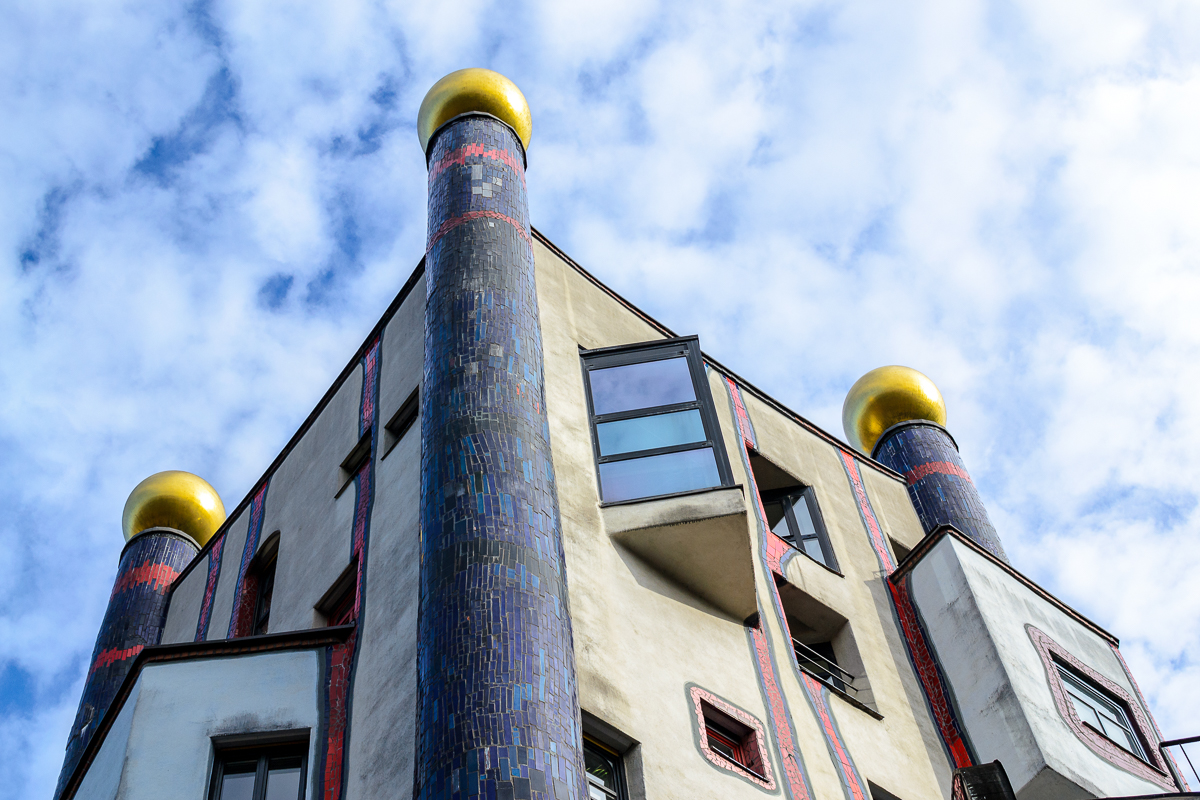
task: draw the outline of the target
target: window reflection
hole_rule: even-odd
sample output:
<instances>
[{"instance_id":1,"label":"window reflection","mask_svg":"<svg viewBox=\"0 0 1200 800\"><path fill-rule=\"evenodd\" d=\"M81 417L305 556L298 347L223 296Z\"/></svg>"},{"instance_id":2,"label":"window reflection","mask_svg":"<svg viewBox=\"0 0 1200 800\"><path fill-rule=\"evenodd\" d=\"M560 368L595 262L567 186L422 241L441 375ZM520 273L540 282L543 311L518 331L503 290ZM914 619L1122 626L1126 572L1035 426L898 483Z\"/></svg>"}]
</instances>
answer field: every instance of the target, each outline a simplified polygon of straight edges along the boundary
<instances>
[{"instance_id":1,"label":"window reflection","mask_svg":"<svg viewBox=\"0 0 1200 800\"><path fill-rule=\"evenodd\" d=\"M677 357L594 370L590 371L590 376L594 413L600 415L693 401L696 397L686 357Z\"/></svg>"},{"instance_id":2,"label":"window reflection","mask_svg":"<svg viewBox=\"0 0 1200 800\"><path fill-rule=\"evenodd\" d=\"M604 501L610 502L682 492L721 485L713 451L710 447L673 453L605 463L599 465Z\"/></svg>"},{"instance_id":3,"label":"window reflection","mask_svg":"<svg viewBox=\"0 0 1200 800\"><path fill-rule=\"evenodd\" d=\"M674 412L597 424L597 434L601 455L612 455L642 450L647 450L704 441L705 435L702 419L698 409Z\"/></svg>"}]
</instances>

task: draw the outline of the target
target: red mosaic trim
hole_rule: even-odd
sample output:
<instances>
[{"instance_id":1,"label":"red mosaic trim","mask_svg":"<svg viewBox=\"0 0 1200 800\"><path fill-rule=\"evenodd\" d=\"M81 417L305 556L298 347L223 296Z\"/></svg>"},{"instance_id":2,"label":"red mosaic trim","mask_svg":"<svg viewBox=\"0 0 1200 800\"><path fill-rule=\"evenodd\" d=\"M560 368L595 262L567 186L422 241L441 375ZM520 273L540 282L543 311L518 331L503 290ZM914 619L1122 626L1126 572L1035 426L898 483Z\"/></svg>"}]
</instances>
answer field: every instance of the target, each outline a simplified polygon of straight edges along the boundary
<instances>
[{"instance_id":1,"label":"red mosaic trim","mask_svg":"<svg viewBox=\"0 0 1200 800\"><path fill-rule=\"evenodd\" d=\"M896 564L889 549L886 544L882 530L866 492L856 458L851 454L844 451L838 451L843 462L862 517L867 528L870 542L886 575L890 575L896 569Z\"/></svg>"},{"instance_id":2,"label":"red mosaic trim","mask_svg":"<svg viewBox=\"0 0 1200 800\"><path fill-rule=\"evenodd\" d=\"M800 679L813 706L826 738L834 752L834 760L844 787L850 800L871 800L841 738L827 701L828 691L826 687L807 673L800 671Z\"/></svg>"},{"instance_id":3,"label":"red mosaic trim","mask_svg":"<svg viewBox=\"0 0 1200 800\"><path fill-rule=\"evenodd\" d=\"M134 568L119 576L110 595L110 600L119 593L143 584L151 584L155 591L162 595L180 573L167 564L155 564L148 560L140 566Z\"/></svg>"},{"instance_id":4,"label":"red mosaic trim","mask_svg":"<svg viewBox=\"0 0 1200 800\"><path fill-rule=\"evenodd\" d=\"M712 693L694 685L689 691L694 718L694 722L698 727L701 749L706 758L717 767L730 771L749 780L762 788L773 792L777 787L766 746L765 729L758 719L723 700ZM702 702L705 702L755 731L758 761L762 769L762 776L755 775L744 767L731 761L710 747L707 730L704 720Z\"/></svg>"},{"instance_id":5,"label":"red mosaic trim","mask_svg":"<svg viewBox=\"0 0 1200 800\"><path fill-rule=\"evenodd\" d=\"M112 648L103 651L99 654L89 670L89 676L96 671L115 663L126 660L135 656L144 649L144 645L137 645L131 648L123 649Z\"/></svg>"},{"instance_id":6,"label":"red mosaic trim","mask_svg":"<svg viewBox=\"0 0 1200 800\"><path fill-rule=\"evenodd\" d=\"M235 586L234 603L227 638L243 637L250 634L253 624L254 607L257 600L257 577L248 569L256 553L263 522L263 511L269 480L259 488L251 503L247 534L239 569L238 581Z\"/></svg>"},{"instance_id":7,"label":"red mosaic trim","mask_svg":"<svg viewBox=\"0 0 1200 800\"><path fill-rule=\"evenodd\" d=\"M326 677L326 712L327 726L324 775L322 780L323 796L327 800L339 800L342 793L347 723L350 700L350 676L357 635L357 631L344 642L328 649Z\"/></svg>"},{"instance_id":8,"label":"red mosaic trim","mask_svg":"<svg viewBox=\"0 0 1200 800\"><path fill-rule=\"evenodd\" d=\"M1061 716L1078 738L1100 757L1119 768L1169 791L1177 789L1161 756L1153 747L1159 741L1153 734L1153 728L1139 704L1118 684L1098 673L1076 658L1049 636L1031 624L1026 624L1025 628L1042 661L1056 706ZM1059 660L1085 676L1122 701L1140 735L1148 756L1154 761L1153 766L1136 757L1081 721L1060 679L1055 659Z\"/></svg>"},{"instance_id":9,"label":"red mosaic trim","mask_svg":"<svg viewBox=\"0 0 1200 800\"><path fill-rule=\"evenodd\" d=\"M510 167L518 176L525 186L525 174L524 165L508 152L501 149L488 149L484 144L473 143L447 153L439 161L430 167L428 185L432 187L437 177L449 167L457 165L465 165L467 157L478 157L501 161Z\"/></svg>"},{"instance_id":10,"label":"red mosaic trim","mask_svg":"<svg viewBox=\"0 0 1200 800\"><path fill-rule=\"evenodd\" d=\"M431 234L427 246L427 252L432 249L437 242L453 229L471 220L482 218L490 218L505 222L513 226L521 237L532 247L532 240L530 234L520 222L508 216L491 210L466 211L463 215L448 219L440 225L438 229Z\"/></svg>"},{"instance_id":11,"label":"red mosaic trim","mask_svg":"<svg viewBox=\"0 0 1200 800\"><path fill-rule=\"evenodd\" d=\"M782 767L789 795L798 800L811 800L813 795L801 766L801 755L794 734L790 717L771 655L766 635L760 624L749 630L754 649L755 660L762 686L767 699L777 746L781 755Z\"/></svg>"},{"instance_id":12,"label":"red mosaic trim","mask_svg":"<svg viewBox=\"0 0 1200 800\"><path fill-rule=\"evenodd\" d=\"M221 570L223 550L225 542L225 535L223 532L214 543L209 553L208 573L194 640L198 642L206 639L209 627L215 592Z\"/></svg>"},{"instance_id":13,"label":"red mosaic trim","mask_svg":"<svg viewBox=\"0 0 1200 800\"><path fill-rule=\"evenodd\" d=\"M956 476L969 483L973 483L968 473L961 467L948 461L932 461L920 465L905 473L905 478L909 486L932 474L943 474Z\"/></svg>"},{"instance_id":14,"label":"red mosaic trim","mask_svg":"<svg viewBox=\"0 0 1200 800\"><path fill-rule=\"evenodd\" d=\"M913 666L926 696L937 729L951 755L954 766L960 768L974 765L941 674L919 622L910 594L909 577L905 576L900 582L887 581Z\"/></svg>"},{"instance_id":15,"label":"red mosaic trim","mask_svg":"<svg viewBox=\"0 0 1200 800\"><path fill-rule=\"evenodd\" d=\"M1163 740L1161 730L1158 726L1156 720L1151 713L1139 686L1118 647L1110 642L1109 646L1121 665L1126 676L1132 686L1139 701L1140 705L1153 729L1159 743ZM1179 768L1178 764L1169 749L1164 750L1160 747L1159 752L1164 754L1171 763L1175 777L1180 782L1182 791L1190 791L1189 785L1184 774Z\"/></svg>"}]
</instances>

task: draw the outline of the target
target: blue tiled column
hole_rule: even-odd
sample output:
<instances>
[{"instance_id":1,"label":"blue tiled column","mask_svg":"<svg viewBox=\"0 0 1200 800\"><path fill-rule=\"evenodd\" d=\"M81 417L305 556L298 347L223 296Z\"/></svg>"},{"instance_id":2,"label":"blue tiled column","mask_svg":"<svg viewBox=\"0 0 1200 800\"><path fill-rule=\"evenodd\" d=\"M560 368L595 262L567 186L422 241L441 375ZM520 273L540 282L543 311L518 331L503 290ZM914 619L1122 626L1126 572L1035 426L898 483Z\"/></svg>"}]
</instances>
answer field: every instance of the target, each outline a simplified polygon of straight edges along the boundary
<instances>
[{"instance_id":1,"label":"blue tiled column","mask_svg":"<svg viewBox=\"0 0 1200 800\"><path fill-rule=\"evenodd\" d=\"M78 712L69 737L65 760L54 797L60 795L97 727L124 680L135 657L145 647L160 643L167 610L168 590L175 579L197 554L195 542L181 535L163 530L151 530L137 535L124 547L110 601L98 634Z\"/></svg>"},{"instance_id":2,"label":"blue tiled column","mask_svg":"<svg viewBox=\"0 0 1200 800\"><path fill-rule=\"evenodd\" d=\"M926 534L943 524L952 525L1006 563L1008 559L976 489L962 461L955 442L946 429L933 422L918 420L894 425L882 434L874 449L873 458L905 476L911 498Z\"/></svg>"},{"instance_id":3,"label":"blue tiled column","mask_svg":"<svg viewBox=\"0 0 1200 800\"><path fill-rule=\"evenodd\" d=\"M545 405L542 351L524 176L524 151L511 128L488 115L473 114L454 118L435 134L429 146L429 198L424 378L421 403L423 552L419 633L419 711L415 797L426 799L581 798L585 796L579 713L559 516Z\"/></svg>"}]
</instances>

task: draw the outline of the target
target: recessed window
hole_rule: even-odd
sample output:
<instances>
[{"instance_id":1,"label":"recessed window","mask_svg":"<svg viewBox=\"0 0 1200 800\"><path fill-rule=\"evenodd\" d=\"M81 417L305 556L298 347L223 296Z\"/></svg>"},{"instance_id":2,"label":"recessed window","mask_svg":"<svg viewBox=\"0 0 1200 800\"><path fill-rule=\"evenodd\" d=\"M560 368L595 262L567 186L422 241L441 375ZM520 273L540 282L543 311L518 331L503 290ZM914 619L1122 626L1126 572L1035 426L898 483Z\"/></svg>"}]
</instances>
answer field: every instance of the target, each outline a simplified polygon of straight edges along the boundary
<instances>
[{"instance_id":1,"label":"recessed window","mask_svg":"<svg viewBox=\"0 0 1200 800\"><path fill-rule=\"evenodd\" d=\"M837 565L817 503L815 493L811 487L802 487L763 494L763 503L769 526L774 533L818 562L836 570Z\"/></svg>"},{"instance_id":2,"label":"recessed window","mask_svg":"<svg viewBox=\"0 0 1200 800\"><path fill-rule=\"evenodd\" d=\"M381 460L387 456L419 419L419 387L413 391L388 422L384 425L385 438L383 455Z\"/></svg>"},{"instance_id":3,"label":"recessed window","mask_svg":"<svg viewBox=\"0 0 1200 800\"><path fill-rule=\"evenodd\" d=\"M257 586L254 619L252 629L252 635L259 635L268 633L270 615L277 561L277 551L268 554L267 559L257 568Z\"/></svg>"},{"instance_id":4,"label":"recessed window","mask_svg":"<svg viewBox=\"0 0 1200 800\"><path fill-rule=\"evenodd\" d=\"M214 765L210 800L303 800L305 783L307 744L292 744L266 747L224 749L217 752Z\"/></svg>"},{"instance_id":5,"label":"recessed window","mask_svg":"<svg viewBox=\"0 0 1200 800\"><path fill-rule=\"evenodd\" d=\"M355 602L357 598L357 559L355 559L343 572L317 604L315 608L318 614L318 625L335 626L349 624L354 621Z\"/></svg>"},{"instance_id":6,"label":"recessed window","mask_svg":"<svg viewBox=\"0 0 1200 800\"><path fill-rule=\"evenodd\" d=\"M339 480L340 486L335 495L335 499L341 496L344 491L353 481L362 467L370 459L372 451L372 431L368 430L360 438L354 447L339 466Z\"/></svg>"},{"instance_id":7,"label":"recessed window","mask_svg":"<svg viewBox=\"0 0 1200 800\"><path fill-rule=\"evenodd\" d=\"M1055 662L1064 688L1081 721L1103 735L1123 749L1143 760L1147 760L1145 752L1131 722L1123 702L1114 697L1088 679L1060 663Z\"/></svg>"},{"instance_id":8,"label":"recessed window","mask_svg":"<svg viewBox=\"0 0 1200 800\"><path fill-rule=\"evenodd\" d=\"M583 357L595 452L603 502L614 502L679 493L733 484L696 337L586 352Z\"/></svg>"},{"instance_id":9,"label":"recessed window","mask_svg":"<svg viewBox=\"0 0 1200 800\"><path fill-rule=\"evenodd\" d=\"M585 736L584 741L585 767L587 776L589 800L625 800L622 764L621 758L617 753Z\"/></svg>"},{"instance_id":10,"label":"recessed window","mask_svg":"<svg viewBox=\"0 0 1200 800\"><path fill-rule=\"evenodd\" d=\"M709 748L730 762L760 778L764 776L760 744L755 730L737 720L708 703L702 703L705 734Z\"/></svg>"}]
</instances>

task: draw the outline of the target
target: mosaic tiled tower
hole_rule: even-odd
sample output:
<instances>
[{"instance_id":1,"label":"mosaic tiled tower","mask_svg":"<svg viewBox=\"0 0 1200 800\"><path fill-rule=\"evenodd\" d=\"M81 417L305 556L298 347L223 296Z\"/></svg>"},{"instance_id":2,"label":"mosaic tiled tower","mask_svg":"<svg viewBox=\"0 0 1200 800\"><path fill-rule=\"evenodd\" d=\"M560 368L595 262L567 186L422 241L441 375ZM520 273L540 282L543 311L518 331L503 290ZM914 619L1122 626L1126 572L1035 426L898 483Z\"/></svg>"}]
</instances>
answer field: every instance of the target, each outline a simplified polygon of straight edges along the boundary
<instances>
[{"instance_id":1,"label":"mosaic tiled tower","mask_svg":"<svg viewBox=\"0 0 1200 800\"><path fill-rule=\"evenodd\" d=\"M507 78L486 70L461 70L435 83L422 105L418 126L429 169L424 377L421 397L423 549L418 669L420 695L415 798L512 798L580 800L585 796L581 735L559 516L545 405L542 351L524 171L530 123L525 99Z\"/></svg>"},{"instance_id":2,"label":"mosaic tiled tower","mask_svg":"<svg viewBox=\"0 0 1200 800\"><path fill-rule=\"evenodd\" d=\"M159 644L167 612L168 588L226 517L222 503L213 488L199 477L183 472L163 472L150 477L136 487L126 503L123 520L127 543L122 553L108 607L98 634L77 715L71 730L55 797L60 794L137 656L144 647Z\"/></svg>"},{"instance_id":3,"label":"mosaic tiled tower","mask_svg":"<svg viewBox=\"0 0 1200 800\"><path fill-rule=\"evenodd\" d=\"M872 370L858 380L848 393L843 410L843 423L851 443L883 464L904 475L913 504L927 534L943 524L950 524L1006 563L1008 559L976 489L960 457L956 443L944 426L946 414L942 397L933 382L921 373L905 367L889 366Z\"/></svg>"}]
</instances>

